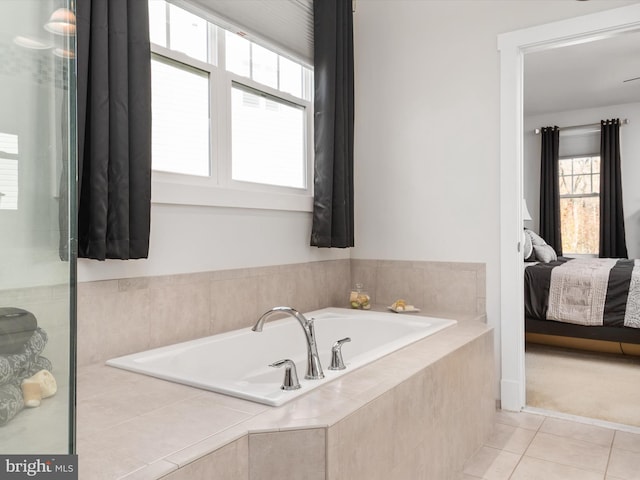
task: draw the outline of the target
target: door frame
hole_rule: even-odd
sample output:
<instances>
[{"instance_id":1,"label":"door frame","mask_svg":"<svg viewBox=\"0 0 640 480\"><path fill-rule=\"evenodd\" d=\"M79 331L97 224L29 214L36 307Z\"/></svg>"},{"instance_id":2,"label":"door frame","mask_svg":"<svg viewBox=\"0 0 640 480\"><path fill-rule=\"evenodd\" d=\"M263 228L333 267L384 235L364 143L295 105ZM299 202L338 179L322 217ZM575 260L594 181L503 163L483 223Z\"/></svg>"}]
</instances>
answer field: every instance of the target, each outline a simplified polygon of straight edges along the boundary
<instances>
[{"instance_id":1,"label":"door frame","mask_svg":"<svg viewBox=\"0 0 640 480\"><path fill-rule=\"evenodd\" d=\"M501 369L500 392L501 407L506 410L519 411L526 405L526 394L524 352L524 296L522 242L523 221L522 216L523 181L523 68L526 53L546 50L595 41L630 32L640 31L640 4L627 6L498 35L498 49L500 53L500 78L501 82L500 131L500 243L501 306L500 315Z\"/></svg>"}]
</instances>

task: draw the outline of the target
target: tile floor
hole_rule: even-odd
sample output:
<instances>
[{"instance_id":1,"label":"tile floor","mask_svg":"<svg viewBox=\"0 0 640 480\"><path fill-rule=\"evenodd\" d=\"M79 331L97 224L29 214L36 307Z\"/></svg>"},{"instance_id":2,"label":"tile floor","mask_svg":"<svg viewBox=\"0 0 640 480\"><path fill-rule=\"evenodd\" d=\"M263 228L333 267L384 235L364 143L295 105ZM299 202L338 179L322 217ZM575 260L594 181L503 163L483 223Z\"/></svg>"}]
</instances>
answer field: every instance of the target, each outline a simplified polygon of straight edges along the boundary
<instances>
[{"instance_id":1,"label":"tile floor","mask_svg":"<svg viewBox=\"0 0 640 480\"><path fill-rule=\"evenodd\" d=\"M626 428L621 430L560 418L523 412L517 413L498 411L493 434L464 468L463 480L540 480L640 480L640 429Z\"/></svg>"}]
</instances>

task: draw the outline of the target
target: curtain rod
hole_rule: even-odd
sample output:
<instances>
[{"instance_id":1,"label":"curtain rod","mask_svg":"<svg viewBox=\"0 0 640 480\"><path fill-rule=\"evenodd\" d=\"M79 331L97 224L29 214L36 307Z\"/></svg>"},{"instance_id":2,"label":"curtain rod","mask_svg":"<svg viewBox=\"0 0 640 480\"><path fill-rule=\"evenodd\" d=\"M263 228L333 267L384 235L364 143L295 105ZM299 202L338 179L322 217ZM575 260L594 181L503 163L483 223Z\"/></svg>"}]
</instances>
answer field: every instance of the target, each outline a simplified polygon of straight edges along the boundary
<instances>
[{"instance_id":1,"label":"curtain rod","mask_svg":"<svg viewBox=\"0 0 640 480\"><path fill-rule=\"evenodd\" d=\"M591 123L593 124L588 124L572 126L562 127L559 128L560 131L573 129L577 129L593 127L598 127L602 124L598 123ZM625 125L629 124L629 120L628 119L624 119L620 121L620 125ZM541 133L541 129L540 128L536 128L533 132L537 135Z\"/></svg>"}]
</instances>

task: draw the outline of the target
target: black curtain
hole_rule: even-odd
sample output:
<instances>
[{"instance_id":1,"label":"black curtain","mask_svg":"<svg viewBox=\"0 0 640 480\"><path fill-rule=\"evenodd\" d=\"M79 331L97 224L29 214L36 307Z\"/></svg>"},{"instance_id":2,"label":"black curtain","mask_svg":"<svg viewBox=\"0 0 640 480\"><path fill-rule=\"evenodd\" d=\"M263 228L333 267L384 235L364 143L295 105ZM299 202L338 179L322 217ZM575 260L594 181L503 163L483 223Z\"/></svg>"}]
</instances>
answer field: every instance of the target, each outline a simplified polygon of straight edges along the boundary
<instances>
[{"instance_id":1,"label":"black curtain","mask_svg":"<svg viewBox=\"0 0 640 480\"><path fill-rule=\"evenodd\" d=\"M79 0L77 4L77 30L78 194L78 256L100 260L146 258L148 254L150 223L151 169L151 85L148 2L144 0Z\"/></svg>"},{"instance_id":2,"label":"black curtain","mask_svg":"<svg viewBox=\"0 0 640 480\"><path fill-rule=\"evenodd\" d=\"M600 186L600 233L599 254L600 258L628 258L626 245L622 195L621 174L621 165L619 134L620 123L618 119L601 121L601 145L600 149L601 161Z\"/></svg>"},{"instance_id":3,"label":"black curtain","mask_svg":"<svg viewBox=\"0 0 640 480\"><path fill-rule=\"evenodd\" d=\"M559 173L559 128L556 126L552 127L545 127L541 129L541 167L540 190L540 235L548 244L552 246L558 255L562 255L561 225L560 218Z\"/></svg>"},{"instance_id":4,"label":"black curtain","mask_svg":"<svg viewBox=\"0 0 640 480\"><path fill-rule=\"evenodd\" d=\"M314 128L315 140L314 203L311 245L321 247L353 247L354 242L353 144L354 106L353 41L353 16L351 0L314 0L314 53L315 111Z\"/></svg>"}]
</instances>

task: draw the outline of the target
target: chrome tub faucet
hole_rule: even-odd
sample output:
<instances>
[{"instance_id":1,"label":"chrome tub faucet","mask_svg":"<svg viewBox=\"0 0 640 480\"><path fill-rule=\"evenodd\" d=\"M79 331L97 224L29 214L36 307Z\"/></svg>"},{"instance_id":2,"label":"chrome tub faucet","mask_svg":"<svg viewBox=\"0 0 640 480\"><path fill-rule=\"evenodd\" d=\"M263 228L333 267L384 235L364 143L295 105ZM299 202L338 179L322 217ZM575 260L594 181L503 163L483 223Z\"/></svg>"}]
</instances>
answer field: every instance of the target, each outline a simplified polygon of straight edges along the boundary
<instances>
[{"instance_id":1,"label":"chrome tub faucet","mask_svg":"<svg viewBox=\"0 0 640 480\"><path fill-rule=\"evenodd\" d=\"M305 334L307 350L307 370L305 375L305 379L323 379L324 375L318 354L314 329L314 318L308 319L302 314L293 308L284 306L272 308L263 314L252 328L253 332L261 332L265 321L272 315L277 314L286 314L295 318L299 323Z\"/></svg>"}]
</instances>

